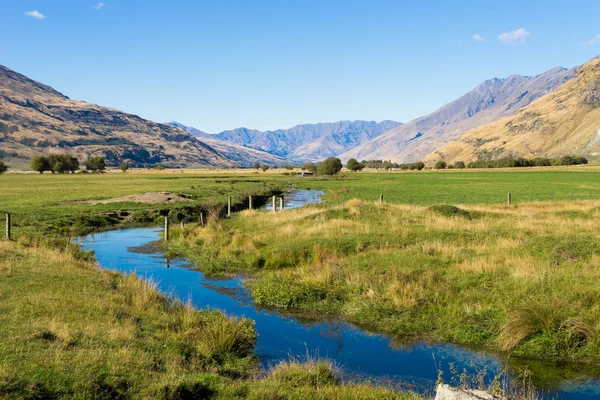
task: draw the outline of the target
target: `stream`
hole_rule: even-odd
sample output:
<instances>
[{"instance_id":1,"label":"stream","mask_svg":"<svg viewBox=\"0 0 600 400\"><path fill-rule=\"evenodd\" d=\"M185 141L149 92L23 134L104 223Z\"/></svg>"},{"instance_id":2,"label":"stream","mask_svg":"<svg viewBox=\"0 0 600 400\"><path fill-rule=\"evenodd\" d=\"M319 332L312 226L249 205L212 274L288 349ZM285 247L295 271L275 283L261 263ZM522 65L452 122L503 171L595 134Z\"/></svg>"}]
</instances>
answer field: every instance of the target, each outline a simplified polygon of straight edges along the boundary
<instances>
[{"instance_id":1,"label":"stream","mask_svg":"<svg viewBox=\"0 0 600 400\"><path fill-rule=\"evenodd\" d=\"M371 333L340 320L328 320L320 318L309 319L258 308L254 304L241 279L209 279L202 273L193 269L186 260L168 260L161 254L146 254L135 249L160 239L161 230L154 228L136 228L110 231L80 238L79 242L84 250L93 250L99 264L103 267L122 273L134 273L143 278L155 281L162 292L173 295L184 301L190 300L195 307L219 309L231 316L243 316L254 320L258 338L255 350L264 369L292 356L302 359L308 355L334 360L341 369L343 379L347 381L367 381L391 385L398 388L412 390L428 395L433 393L440 369L446 382L452 377L451 364L460 374L464 370L473 374L485 369L492 378L498 370L506 369L506 360L496 355L451 344L418 342L406 344L394 342L389 336ZM600 399L600 381L582 373L578 376L567 379L559 366L545 365L550 375L559 377L549 381L546 377L541 384L534 374L533 379L545 399Z\"/></svg>"}]
</instances>

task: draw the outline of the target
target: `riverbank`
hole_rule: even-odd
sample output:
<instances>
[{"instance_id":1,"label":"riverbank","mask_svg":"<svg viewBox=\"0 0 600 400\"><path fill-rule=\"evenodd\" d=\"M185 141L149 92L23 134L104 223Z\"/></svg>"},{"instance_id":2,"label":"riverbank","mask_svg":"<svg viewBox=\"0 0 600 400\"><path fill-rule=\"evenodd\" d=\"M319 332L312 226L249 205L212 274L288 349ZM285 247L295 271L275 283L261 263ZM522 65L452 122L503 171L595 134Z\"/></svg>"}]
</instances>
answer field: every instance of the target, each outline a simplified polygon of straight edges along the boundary
<instances>
[{"instance_id":1,"label":"riverbank","mask_svg":"<svg viewBox=\"0 0 600 400\"><path fill-rule=\"evenodd\" d=\"M258 399L267 396L282 398L356 398L417 399L416 394L398 393L365 385L341 385L333 374L334 368L325 362L313 361L308 363L288 362L276 366L262 378L258 378L257 358L254 354L255 333L252 320L230 318L217 311L203 311L164 297L151 282L145 282L132 275L120 275L97 267L92 256L73 245L57 248L23 239L20 243L0 241L0 398L149 398L178 399L191 397L224 399L237 398Z\"/></svg>"},{"instance_id":2,"label":"riverbank","mask_svg":"<svg viewBox=\"0 0 600 400\"><path fill-rule=\"evenodd\" d=\"M312 207L273 215L262 212L243 212L232 218L202 229L175 231L168 246L172 254L183 254L204 271L212 274L255 271L248 285L256 303L261 306L333 315L398 337L428 339L477 346L523 358L597 365L600 361L600 310L595 306L600 295L597 288L600 240L596 236L596 220L600 215L599 202L553 203L534 203L515 206L472 206L461 209L451 206L378 205L374 202L353 200L337 206Z\"/></svg>"}]
</instances>

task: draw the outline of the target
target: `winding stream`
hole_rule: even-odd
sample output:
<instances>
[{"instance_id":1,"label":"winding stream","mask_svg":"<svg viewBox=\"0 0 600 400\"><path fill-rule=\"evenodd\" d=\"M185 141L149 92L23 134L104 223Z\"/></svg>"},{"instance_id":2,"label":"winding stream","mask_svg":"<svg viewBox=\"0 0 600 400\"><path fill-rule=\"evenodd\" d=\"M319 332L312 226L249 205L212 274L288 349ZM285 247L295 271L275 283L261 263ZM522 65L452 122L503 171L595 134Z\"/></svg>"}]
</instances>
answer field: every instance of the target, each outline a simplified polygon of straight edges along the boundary
<instances>
[{"instance_id":1,"label":"winding stream","mask_svg":"<svg viewBox=\"0 0 600 400\"><path fill-rule=\"evenodd\" d=\"M256 308L241 279L219 280L208 279L202 273L192 269L185 260L168 260L161 254L142 254L134 249L158 240L161 231L154 228L136 228L112 231L87 236L79 240L83 248L94 251L98 262L103 267L123 273L135 273L142 278L154 280L162 292L172 294L185 301L189 299L198 308L217 308L229 315L246 317L254 320L258 338L256 350L263 366L267 367L281 360L289 359L290 355L302 357L307 355L325 357L335 360L341 368L345 379L376 381L414 390L426 394L432 394L438 375L438 369L443 370L443 377L447 380L452 376L449 365L453 364L460 373L464 369L472 373L486 368L491 376L503 366L503 360L495 355L449 344L432 344L421 342L406 345L396 344L387 336L372 334L339 320L306 320L272 311ZM582 376L574 380L563 379L539 386L547 398L574 399L600 399L600 381ZM547 366L556 376L561 374L560 367Z\"/></svg>"}]
</instances>

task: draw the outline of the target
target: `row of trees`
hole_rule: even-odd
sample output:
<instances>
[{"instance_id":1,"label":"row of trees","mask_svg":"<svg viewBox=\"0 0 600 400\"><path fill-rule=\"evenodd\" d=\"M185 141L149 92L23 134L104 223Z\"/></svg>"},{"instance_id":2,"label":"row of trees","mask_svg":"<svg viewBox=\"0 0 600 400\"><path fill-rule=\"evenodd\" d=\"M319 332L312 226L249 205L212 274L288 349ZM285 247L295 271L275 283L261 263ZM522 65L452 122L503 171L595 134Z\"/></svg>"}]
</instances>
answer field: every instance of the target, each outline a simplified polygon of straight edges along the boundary
<instances>
[{"instance_id":1,"label":"row of trees","mask_svg":"<svg viewBox=\"0 0 600 400\"><path fill-rule=\"evenodd\" d=\"M53 154L46 156L35 156L31 161L31 169L36 172L43 173L47 171L54 173L73 173L79 170L80 168L79 160L74 156L67 154ZM93 156L88 158L85 164L87 171L100 172L104 171L106 168L105 160L99 156Z\"/></svg>"},{"instance_id":2,"label":"row of trees","mask_svg":"<svg viewBox=\"0 0 600 400\"><path fill-rule=\"evenodd\" d=\"M568 155L560 158L556 158L552 159L548 158L538 157L532 159L528 159L521 157L516 158L510 157L506 157L494 160L479 160L471 162L465 165L465 163L461 161L457 161L452 166L443 161L439 161L434 165L434 169L450 169L454 168L458 169L471 168L504 168L523 167L546 166L566 166L573 165L588 164L587 158L580 156L574 156Z\"/></svg>"}]
</instances>

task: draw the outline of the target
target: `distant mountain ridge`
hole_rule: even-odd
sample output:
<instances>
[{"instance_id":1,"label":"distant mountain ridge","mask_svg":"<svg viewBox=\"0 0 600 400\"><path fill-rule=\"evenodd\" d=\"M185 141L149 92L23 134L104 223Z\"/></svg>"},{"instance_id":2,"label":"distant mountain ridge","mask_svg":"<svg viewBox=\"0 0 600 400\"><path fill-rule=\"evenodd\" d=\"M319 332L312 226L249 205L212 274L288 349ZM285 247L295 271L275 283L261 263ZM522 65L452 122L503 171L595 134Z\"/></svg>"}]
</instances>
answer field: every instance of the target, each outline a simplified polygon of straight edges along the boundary
<instances>
[{"instance_id":1,"label":"distant mountain ridge","mask_svg":"<svg viewBox=\"0 0 600 400\"><path fill-rule=\"evenodd\" d=\"M596 58L579 68L574 78L570 80L551 93L535 101L518 111L515 115L503 118L494 122L466 132L453 141L429 154L425 159L428 164L441 159L451 163L458 160L469 161L480 159L491 159L508 156L537 157L558 157L566 155L600 155L600 58Z\"/></svg>"},{"instance_id":2,"label":"distant mountain ridge","mask_svg":"<svg viewBox=\"0 0 600 400\"><path fill-rule=\"evenodd\" d=\"M343 161L350 158L391 160L397 162L412 162L420 160L433 151L456 139L464 132L514 114L527 105L553 91L575 76L577 68L568 69L556 67L544 73L531 77L512 75L504 79L494 78L484 82L456 100L447 104L429 115L410 121L340 155Z\"/></svg>"},{"instance_id":3,"label":"distant mountain ridge","mask_svg":"<svg viewBox=\"0 0 600 400\"><path fill-rule=\"evenodd\" d=\"M218 138L218 135L209 134L198 130L175 121L172 121L167 124L184 130L196 137L199 138L206 144L217 151L238 166L243 167L251 167L256 162L273 166L277 166L289 163L285 158L269 153L222 140Z\"/></svg>"},{"instance_id":4,"label":"distant mountain ridge","mask_svg":"<svg viewBox=\"0 0 600 400\"><path fill-rule=\"evenodd\" d=\"M80 101L72 100L54 89L0 65L0 160L14 166L26 167L33 156L55 152L60 153L68 152L76 156L82 163L91 155L103 156L109 165L118 165L123 162L140 167L160 164L165 166L178 167L202 166L229 167L236 165L214 149L180 129L146 120L138 116Z\"/></svg>"},{"instance_id":5,"label":"distant mountain ridge","mask_svg":"<svg viewBox=\"0 0 600 400\"><path fill-rule=\"evenodd\" d=\"M385 132L402 125L402 123L393 121L385 121L379 122L359 120L355 121L341 121L335 122L297 125L289 129L281 129L273 131L262 131L245 128L241 128L225 131L214 135L210 135L195 128L186 127L188 132L199 138L213 138L269 153L291 161L320 161L328 157L336 156L380 135ZM172 125L185 126L176 122Z\"/></svg>"}]
</instances>

